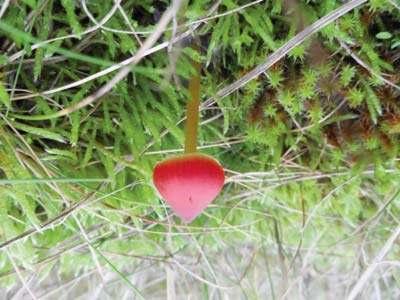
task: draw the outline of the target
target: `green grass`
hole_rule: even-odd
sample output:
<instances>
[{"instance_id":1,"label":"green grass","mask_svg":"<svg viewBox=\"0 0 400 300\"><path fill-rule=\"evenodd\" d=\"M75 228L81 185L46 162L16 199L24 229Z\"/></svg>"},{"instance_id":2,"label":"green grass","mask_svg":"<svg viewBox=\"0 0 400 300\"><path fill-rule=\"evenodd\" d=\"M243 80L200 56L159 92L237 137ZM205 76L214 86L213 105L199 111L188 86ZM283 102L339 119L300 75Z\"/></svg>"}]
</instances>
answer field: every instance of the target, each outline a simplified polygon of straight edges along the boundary
<instances>
[{"instance_id":1,"label":"green grass","mask_svg":"<svg viewBox=\"0 0 400 300\"><path fill-rule=\"evenodd\" d=\"M305 39L270 68L238 89L238 84L280 47L290 45L296 34L343 5L343 1L240 1L224 0L216 7L212 1L190 1L178 12L176 33L171 22L146 56L104 96L81 108L61 115L60 111L73 107L111 81L121 68L118 64L137 53L169 5L169 1L121 1L120 8L110 1L27 0L4 2L0 26L0 298L90 298L187 299L314 299L351 297L397 299L400 282L398 263L400 249L398 241L400 202L399 134L400 130L400 10L396 1L371 0L346 13L334 22L321 24L315 34ZM184 143L183 119L188 98L187 83L193 72L192 59L201 61L203 68L201 83L202 106L199 145L203 152L218 158L225 168L227 181L220 196L191 224L182 223L159 197L152 183L152 170L156 162L182 150ZM189 37L169 46L162 44L194 27L193 35L201 41L200 51L191 49Z\"/></svg>"}]
</instances>

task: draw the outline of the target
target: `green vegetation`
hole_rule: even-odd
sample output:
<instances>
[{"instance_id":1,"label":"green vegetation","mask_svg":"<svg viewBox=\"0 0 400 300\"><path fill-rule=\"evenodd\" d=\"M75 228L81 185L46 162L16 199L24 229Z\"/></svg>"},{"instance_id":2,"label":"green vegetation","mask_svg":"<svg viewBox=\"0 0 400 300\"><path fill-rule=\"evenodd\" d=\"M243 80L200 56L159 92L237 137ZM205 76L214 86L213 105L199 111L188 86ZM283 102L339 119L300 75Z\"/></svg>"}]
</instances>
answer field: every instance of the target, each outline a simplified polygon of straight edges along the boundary
<instances>
[{"instance_id":1,"label":"green vegetation","mask_svg":"<svg viewBox=\"0 0 400 300\"><path fill-rule=\"evenodd\" d=\"M97 98L99 88L109 85L122 66L118 64L137 54L170 4L165 0L118 1L24 0L3 2L0 7L0 298L12 295L49 298L64 294L71 298L82 295L88 299L95 293L101 298L180 298L191 294L196 299L222 299L227 296L249 299L322 299L329 295L340 297L360 295L365 298L399 299L400 178L399 157L400 123L400 3L396 0L370 0L320 28L261 75L224 97L217 97L222 88L243 77L302 30L343 5L343 1L327 0L218 1L196 0L186 2L160 38L123 79L112 85L109 93ZM222 193L204 213L191 224L181 223L158 196L152 184L152 170L157 161L183 150L184 138L183 119L188 98L187 81L195 73L192 60L202 63L201 91L202 99L199 149L219 159L226 169L227 182ZM200 51L191 48L191 36L201 41ZM91 94L96 96L86 106L83 101Z\"/></svg>"}]
</instances>

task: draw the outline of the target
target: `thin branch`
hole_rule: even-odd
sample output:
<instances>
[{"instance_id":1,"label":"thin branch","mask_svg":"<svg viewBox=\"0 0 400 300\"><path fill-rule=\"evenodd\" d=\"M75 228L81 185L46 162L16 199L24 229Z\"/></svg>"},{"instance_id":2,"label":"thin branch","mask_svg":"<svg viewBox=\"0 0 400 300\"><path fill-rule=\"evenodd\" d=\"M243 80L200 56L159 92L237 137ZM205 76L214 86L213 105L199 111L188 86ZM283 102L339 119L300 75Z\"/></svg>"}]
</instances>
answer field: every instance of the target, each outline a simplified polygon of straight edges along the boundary
<instances>
[{"instance_id":1,"label":"thin branch","mask_svg":"<svg viewBox=\"0 0 400 300\"><path fill-rule=\"evenodd\" d=\"M217 100L225 97L236 91L245 85L250 81L254 79L267 70L286 55L293 49L312 35L333 22L350 11L368 1L366 0L352 0L342 5L342 6L321 18L314 23L307 27L274 52L261 64L233 83L223 88L217 92L215 97L212 97L205 102L203 106L210 106Z\"/></svg>"},{"instance_id":2,"label":"thin branch","mask_svg":"<svg viewBox=\"0 0 400 300\"><path fill-rule=\"evenodd\" d=\"M79 39L83 36L97 30L110 19L115 13L121 0L115 1L114 5L108 13L94 26L89 28L83 32L82 32L78 34L72 34L64 36L58 37L43 41L37 43L32 45L30 48L31 51L42 47L47 44L57 41L66 39L71 38L75 38ZM16 53L9 57L7 63L11 63L26 54L27 50L25 49Z\"/></svg>"},{"instance_id":3,"label":"thin branch","mask_svg":"<svg viewBox=\"0 0 400 300\"><path fill-rule=\"evenodd\" d=\"M257 0L243 5L231 10L229 10L223 13L197 20L190 23L188 24L190 25L200 23L204 23L211 20L226 16L239 12L247 8L264 1L265 0Z\"/></svg>"},{"instance_id":4,"label":"thin branch","mask_svg":"<svg viewBox=\"0 0 400 300\"><path fill-rule=\"evenodd\" d=\"M99 24L98 22L89 10L86 4L86 0L81 0L81 5L83 9L83 10L90 20L99 28L100 28L105 31L115 32L115 31L108 27L104 26L104 21L103 24ZM133 33L135 37L142 47L142 43L136 32L131 24L130 25L129 19L120 4L121 0L114 0L115 5L117 5L117 7L131 31L129 33Z\"/></svg>"},{"instance_id":5,"label":"thin branch","mask_svg":"<svg viewBox=\"0 0 400 300\"><path fill-rule=\"evenodd\" d=\"M395 0L389 0L387 1L393 5L393 6L399 10L400 10L400 4L396 3Z\"/></svg>"},{"instance_id":6,"label":"thin branch","mask_svg":"<svg viewBox=\"0 0 400 300\"><path fill-rule=\"evenodd\" d=\"M32 228L15 237L8 240L0 244L0 250L7 248L13 244L21 240L29 237L36 233L36 232L43 231L60 223L69 216L76 210L89 200L94 193L90 193L89 196L65 210L60 214L44 223L44 224L39 225L40 229L34 228Z\"/></svg>"},{"instance_id":7,"label":"thin branch","mask_svg":"<svg viewBox=\"0 0 400 300\"><path fill-rule=\"evenodd\" d=\"M136 60L140 60L145 57L166 48L170 45L171 41L165 41L143 52L140 57L137 52L137 54L117 64L111 66L103 70L84 78L66 85L42 92L37 93L28 95L24 95L15 97L11 100L21 100L25 99L34 98L38 96L49 95L65 90L80 86L86 83L111 73L124 67L130 64ZM192 28L181 34L176 37L172 42L177 43L191 35L200 25L200 24L195 24ZM211 15L217 9L218 5L213 5L209 11L208 15Z\"/></svg>"},{"instance_id":8,"label":"thin branch","mask_svg":"<svg viewBox=\"0 0 400 300\"><path fill-rule=\"evenodd\" d=\"M23 286L29 294L32 299L37 300L37 298L33 292L32 292L27 283L20 272L19 268L15 262L14 259L11 254L7 251L7 255L11 263L12 264L15 271Z\"/></svg>"},{"instance_id":9,"label":"thin branch","mask_svg":"<svg viewBox=\"0 0 400 300\"><path fill-rule=\"evenodd\" d=\"M181 0L175 0L171 6L165 12L156 26L153 32L144 42L142 47L138 50L137 54L132 57L130 63L122 68L112 79L91 95L85 98L79 102L71 106L59 111L50 117L55 118L67 115L86 106L91 104L101 97L108 93L114 88L116 84L127 76L135 65L143 58L145 53L154 45L161 35L162 35L163 31L172 19L179 8L181 4ZM49 118L47 115L45 119Z\"/></svg>"},{"instance_id":10,"label":"thin branch","mask_svg":"<svg viewBox=\"0 0 400 300\"><path fill-rule=\"evenodd\" d=\"M400 91L400 86L397 85L389 80L388 80L375 71L359 57L348 47L346 43L340 40L338 40L342 48L361 66L365 69L372 75L376 77L388 85Z\"/></svg>"},{"instance_id":11,"label":"thin branch","mask_svg":"<svg viewBox=\"0 0 400 300\"><path fill-rule=\"evenodd\" d=\"M134 182L103 196L93 199L93 197L99 189L100 189L101 185L97 187L98 188L88 194L85 198L78 202L72 205L55 217L49 220L43 224L39 225L40 229L34 228L28 230L19 235L4 242L0 244L0 250L6 248L15 243L23 239L31 236L37 232L46 230L62 223L62 221L66 219L79 209L84 208L90 204L93 204L112 195L116 194L126 189L131 187L138 182Z\"/></svg>"},{"instance_id":12,"label":"thin branch","mask_svg":"<svg viewBox=\"0 0 400 300\"><path fill-rule=\"evenodd\" d=\"M74 216L74 219L77 224L82 235L82 239L87 245L92 256L94 262L96 266L98 273L100 276L103 282L105 282L105 275L103 274L103 270L98 258L97 253L92 245L92 244L84 228L81 223L77 217L78 216Z\"/></svg>"},{"instance_id":13,"label":"thin branch","mask_svg":"<svg viewBox=\"0 0 400 300\"><path fill-rule=\"evenodd\" d=\"M5 0L2 5L0 9L0 20L6 11L10 3L10 0Z\"/></svg>"},{"instance_id":14,"label":"thin branch","mask_svg":"<svg viewBox=\"0 0 400 300\"><path fill-rule=\"evenodd\" d=\"M376 268L382 261L385 256L386 256L393 246L395 242L400 235L400 225L398 225L396 229L393 233L387 240L385 244L381 249L372 262L362 274L357 282L353 287L349 294L347 299L350 300L356 299L357 295L361 292L364 286L369 279L372 275Z\"/></svg>"},{"instance_id":15,"label":"thin branch","mask_svg":"<svg viewBox=\"0 0 400 300\"><path fill-rule=\"evenodd\" d=\"M127 25L130 29L134 35L140 46L144 45L143 44L143 43L133 26L130 21L127 14L126 13L122 6L119 3L118 8L118 9L124 20ZM117 0L114 0L114 2L117 2Z\"/></svg>"}]
</instances>

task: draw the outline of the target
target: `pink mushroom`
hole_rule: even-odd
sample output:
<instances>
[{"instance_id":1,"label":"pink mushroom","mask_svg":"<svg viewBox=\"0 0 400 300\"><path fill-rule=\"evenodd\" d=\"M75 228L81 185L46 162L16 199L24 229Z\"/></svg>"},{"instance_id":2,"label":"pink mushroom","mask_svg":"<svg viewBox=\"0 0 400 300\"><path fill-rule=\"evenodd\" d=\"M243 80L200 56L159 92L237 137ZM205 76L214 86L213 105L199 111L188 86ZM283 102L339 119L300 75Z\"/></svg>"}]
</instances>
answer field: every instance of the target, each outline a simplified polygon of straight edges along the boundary
<instances>
[{"instance_id":1,"label":"pink mushroom","mask_svg":"<svg viewBox=\"0 0 400 300\"><path fill-rule=\"evenodd\" d=\"M217 196L223 187L225 178L223 169L219 162L210 156L197 153L197 137L200 91L200 64L196 64L197 74L190 80L189 87L191 98L187 106L187 113L185 139L185 154L173 157L160 162L155 166L153 174L153 181L155 186L163 198L177 215L186 222L190 222L196 218Z\"/></svg>"}]
</instances>

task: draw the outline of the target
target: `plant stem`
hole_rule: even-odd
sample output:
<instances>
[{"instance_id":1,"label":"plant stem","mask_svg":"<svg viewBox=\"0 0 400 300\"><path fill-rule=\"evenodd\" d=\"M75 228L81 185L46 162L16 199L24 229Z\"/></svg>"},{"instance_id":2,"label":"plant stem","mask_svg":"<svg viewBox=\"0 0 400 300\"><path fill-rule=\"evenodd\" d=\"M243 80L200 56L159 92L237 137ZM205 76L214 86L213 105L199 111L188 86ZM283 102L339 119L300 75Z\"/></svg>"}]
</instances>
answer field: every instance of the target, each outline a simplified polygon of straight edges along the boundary
<instances>
[{"instance_id":1,"label":"plant stem","mask_svg":"<svg viewBox=\"0 0 400 300\"><path fill-rule=\"evenodd\" d=\"M189 84L190 99L187 105L186 118L185 146L185 153L192 153L196 152L197 148L197 136L199 117L200 91L200 76L201 68L200 63L196 62L192 62L196 70L196 74L190 79Z\"/></svg>"}]
</instances>

